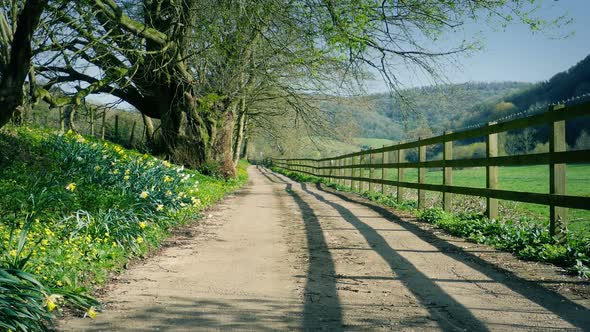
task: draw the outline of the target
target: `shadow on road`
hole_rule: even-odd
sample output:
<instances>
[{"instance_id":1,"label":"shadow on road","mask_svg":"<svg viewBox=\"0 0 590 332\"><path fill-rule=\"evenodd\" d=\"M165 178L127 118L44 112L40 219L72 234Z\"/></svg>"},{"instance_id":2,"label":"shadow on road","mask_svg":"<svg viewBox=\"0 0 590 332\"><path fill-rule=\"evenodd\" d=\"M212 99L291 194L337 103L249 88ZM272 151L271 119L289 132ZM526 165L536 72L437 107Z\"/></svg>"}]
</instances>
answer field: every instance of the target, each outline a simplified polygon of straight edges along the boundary
<instances>
[{"instance_id":1,"label":"shadow on road","mask_svg":"<svg viewBox=\"0 0 590 332\"><path fill-rule=\"evenodd\" d=\"M238 298L223 298L212 300L197 300L189 297L169 296L159 298L157 303L146 303L146 307L136 311L126 317L125 323L121 322L115 325L110 321L99 320L94 322L91 327L83 328L87 332L112 331L124 332L139 331L181 331L226 330L271 331L276 331L276 327L268 322L286 322L295 329L298 324L299 314L293 310L298 304L286 302L282 299Z\"/></svg>"},{"instance_id":2,"label":"shadow on road","mask_svg":"<svg viewBox=\"0 0 590 332\"><path fill-rule=\"evenodd\" d=\"M442 330L449 331L464 330L488 331L486 325L475 317L471 311L448 294L431 279L421 272L409 261L392 248L382 236L374 229L360 220L356 215L346 208L336 203L330 201L308 189L306 184L300 184L303 191L309 194L319 201L330 206L340 214L342 218L355 227L372 247L390 267L407 289L412 292L420 302L430 313Z\"/></svg>"},{"instance_id":3,"label":"shadow on road","mask_svg":"<svg viewBox=\"0 0 590 332\"><path fill-rule=\"evenodd\" d=\"M336 287L336 275L334 263L317 216L309 205L296 193L292 189L292 184L278 178L272 173L263 168L258 167L259 171L271 182L285 184L285 191L291 196L298 207L304 222L308 252L309 263L304 294L304 305L302 326L304 330L310 330L343 331L342 310Z\"/></svg>"},{"instance_id":4,"label":"shadow on road","mask_svg":"<svg viewBox=\"0 0 590 332\"><path fill-rule=\"evenodd\" d=\"M502 284L517 293L558 316L573 325L583 330L590 330L590 311L584 307L555 292L541 286L535 282L520 278L511 272L495 265L459 247L438 238L434 235L409 222L405 222L388 209L367 201L359 197L350 197L341 193L326 190L319 184L315 187L324 193L333 195L345 201L362 205L374 211L386 219L397 223L424 241L434 246L442 253L482 273L494 281ZM385 243L383 243L383 239L375 230L371 229L345 208L324 198L308 189L305 184L302 184L304 191L312 195L317 199L333 207L350 223L356 227L370 243L382 243L379 254L391 264L397 262L391 267L404 277L407 286L420 298L427 299L433 296L423 290L424 285L433 290L441 297L443 303L452 305L455 301L436 287L434 283L412 267L410 263L402 261L404 268L400 268L399 255ZM468 309L457 303L447 309L469 321L475 322ZM476 330L486 330L485 326L479 324ZM408 271L405 268L414 269Z\"/></svg>"}]
</instances>

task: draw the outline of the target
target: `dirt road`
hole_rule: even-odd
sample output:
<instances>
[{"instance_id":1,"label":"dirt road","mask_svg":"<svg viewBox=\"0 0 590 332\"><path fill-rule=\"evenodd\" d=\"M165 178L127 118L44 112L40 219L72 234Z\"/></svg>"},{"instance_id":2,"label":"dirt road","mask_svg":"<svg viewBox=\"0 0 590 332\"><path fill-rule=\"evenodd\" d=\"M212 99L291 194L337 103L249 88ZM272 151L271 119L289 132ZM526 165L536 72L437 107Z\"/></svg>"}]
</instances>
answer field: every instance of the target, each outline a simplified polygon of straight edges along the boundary
<instances>
[{"instance_id":1,"label":"dirt road","mask_svg":"<svg viewBox=\"0 0 590 332\"><path fill-rule=\"evenodd\" d=\"M325 191L313 185L300 184L264 169L250 167L250 185L240 193L229 198L210 212L211 216L188 228L183 236L176 239L177 243L123 274L106 298L107 308L95 320L73 319L63 322L62 329L69 331L102 331L295 330L339 331L344 330L442 331L551 330L559 329L590 330L590 312L587 299L564 296L516 273L494 265L484 258L492 249L463 242L446 241L413 223L400 220L391 212L351 196ZM559 280L543 280L545 284L579 283L561 276Z\"/></svg>"}]
</instances>

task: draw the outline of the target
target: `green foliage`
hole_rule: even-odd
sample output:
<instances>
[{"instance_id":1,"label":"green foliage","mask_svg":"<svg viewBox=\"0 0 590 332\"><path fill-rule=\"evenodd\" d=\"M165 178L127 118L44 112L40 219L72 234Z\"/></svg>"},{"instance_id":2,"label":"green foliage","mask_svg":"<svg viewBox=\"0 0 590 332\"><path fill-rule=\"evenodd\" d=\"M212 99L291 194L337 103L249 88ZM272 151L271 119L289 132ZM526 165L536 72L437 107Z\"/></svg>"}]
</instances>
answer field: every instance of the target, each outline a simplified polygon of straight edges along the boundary
<instances>
[{"instance_id":1,"label":"green foliage","mask_svg":"<svg viewBox=\"0 0 590 332\"><path fill-rule=\"evenodd\" d=\"M143 255L149 250L158 246L169 233L171 227L199 218L199 211L221 199L225 194L243 185L247 180L244 162L240 163L237 178L227 181L201 174L136 151L127 150L116 144L87 138L70 132L64 135L56 135L46 131L23 128L6 128L0 135L0 147L5 147L12 159L0 160L0 197L9 198L0 200L0 269L21 272L32 276L39 282L31 282L27 287L37 287L36 291L27 288L22 295L17 287L5 291L0 286L0 302L3 297L37 296L38 301L28 304L48 308L40 294L57 296L61 301L54 301L58 309L38 319L43 324L63 305L78 311L92 311L98 303L86 294L93 288L106 282L110 273L120 270L130 258ZM29 327L30 331L41 328Z\"/></svg>"},{"instance_id":2,"label":"green foliage","mask_svg":"<svg viewBox=\"0 0 590 332\"><path fill-rule=\"evenodd\" d=\"M563 240L559 241L549 235L548 227L537 222L538 221L523 218L517 221L511 220L491 220L479 215L455 215L445 212L441 208L424 209L418 213L420 220L433 224L456 236L464 237L473 242L491 245L498 249L510 252L523 259L546 262L565 267L581 276L590 277L588 273L590 250L590 238L564 230Z\"/></svg>"},{"instance_id":3,"label":"green foliage","mask_svg":"<svg viewBox=\"0 0 590 332\"><path fill-rule=\"evenodd\" d=\"M48 331L52 329L52 314L47 308L48 302L60 297L50 295L47 288L39 282L36 279L32 274L13 269L4 269L0 268L0 329L8 331Z\"/></svg>"}]
</instances>

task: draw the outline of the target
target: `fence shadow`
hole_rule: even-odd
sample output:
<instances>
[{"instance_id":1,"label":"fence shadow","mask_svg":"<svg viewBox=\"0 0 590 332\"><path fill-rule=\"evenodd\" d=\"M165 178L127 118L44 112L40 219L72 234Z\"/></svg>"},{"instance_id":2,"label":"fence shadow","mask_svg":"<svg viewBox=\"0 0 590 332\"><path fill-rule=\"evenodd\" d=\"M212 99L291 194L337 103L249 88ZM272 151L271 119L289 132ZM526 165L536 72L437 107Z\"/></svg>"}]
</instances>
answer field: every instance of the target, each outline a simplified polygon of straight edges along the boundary
<instances>
[{"instance_id":1,"label":"fence shadow","mask_svg":"<svg viewBox=\"0 0 590 332\"><path fill-rule=\"evenodd\" d=\"M484 331L489 330L485 324L475 317L471 311L444 291L442 288L420 271L409 261L392 248L378 232L362 221L352 212L341 205L330 201L308 189L307 184L301 184L302 190L319 201L331 207L339 213L343 219L357 229L370 245L374 251L379 254L410 292L414 294L417 299L436 321L440 328L445 331L469 330Z\"/></svg>"},{"instance_id":2,"label":"fence shadow","mask_svg":"<svg viewBox=\"0 0 590 332\"><path fill-rule=\"evenodd\" d=\"M403 221L391 211L374 203L367 201L360 197L350 197L341 193L325 189L321 185L316 184L317 189L328 194L333 195L345 201L362 205L374 211L386 219L397 223L407 230L411 232L419 238L435 247L442 253L465 264L471 268L480 272L495 281L504 285L508 288L551 312L580 329L587 331L590 327L590 310L572 301L560 294L541 286L535 282L520 278L512 272L502 268L466 251L462 248L447 242L411 223ZM383 241L375 231L368 228L349 211L339 205L329 201L323 197L310 191L303 184L304 190L318 199L332 206L341 213L344 218L360 230L369 241ZM421 286L413 281L409 280L409 287ZM394 250L387 250L386 255L397 255Z\"/></svg>"}]
</instances>

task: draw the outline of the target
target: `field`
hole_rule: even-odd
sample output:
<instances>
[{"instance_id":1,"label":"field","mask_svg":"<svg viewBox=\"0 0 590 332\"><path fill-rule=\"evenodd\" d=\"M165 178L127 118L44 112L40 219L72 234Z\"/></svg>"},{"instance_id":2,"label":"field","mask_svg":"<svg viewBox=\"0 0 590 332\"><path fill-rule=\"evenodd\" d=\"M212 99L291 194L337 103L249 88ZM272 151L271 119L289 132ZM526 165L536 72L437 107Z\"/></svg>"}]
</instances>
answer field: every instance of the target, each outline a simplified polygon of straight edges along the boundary
<instances>
[{"instance_id":1,"label":"field","mask_svg":"<svg viewBox=\"0 0 590 332\"><path fill-rule=\"evenodd\" d=\"M547 166L541 165L537 166L511 167L499 167L499 189L544 193L549 193L549 170ZM567 195L590 196L590 165L573 165L567 165L566 176L566 191ZM485 167L458 169L453 170L453 185L480 188L485 188ZM501 201L504 213L510 213L511 217L520 214L533 216L545 221L549 218L549 208L545 205ZM568 222L570 230L590 233L590 211L574 209L569 209L568 214ZM442 184L442 169L426 172L426 182L430 184ZM406 169L404 173L404 182L417 182L417 169ZM428 196L431 204L439 204L441 193L429 192ZM397 169L390 169L388 179L397 180ZM406 189L410 199L416 190ZM376 170L374 176L378 179L381 175L381 170ZM368 176L368 170L365 170L364 176Z\"/></svg>"}]
</instances>

